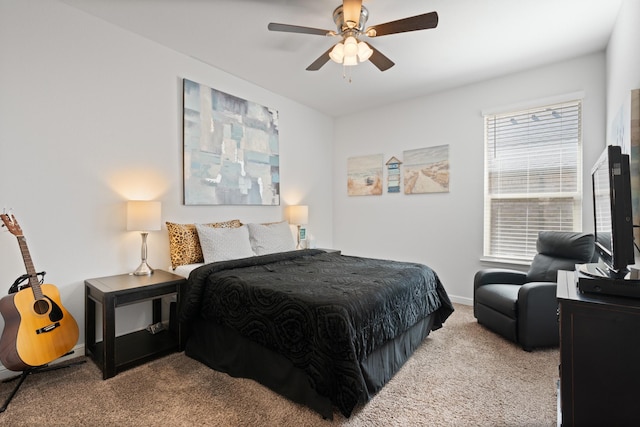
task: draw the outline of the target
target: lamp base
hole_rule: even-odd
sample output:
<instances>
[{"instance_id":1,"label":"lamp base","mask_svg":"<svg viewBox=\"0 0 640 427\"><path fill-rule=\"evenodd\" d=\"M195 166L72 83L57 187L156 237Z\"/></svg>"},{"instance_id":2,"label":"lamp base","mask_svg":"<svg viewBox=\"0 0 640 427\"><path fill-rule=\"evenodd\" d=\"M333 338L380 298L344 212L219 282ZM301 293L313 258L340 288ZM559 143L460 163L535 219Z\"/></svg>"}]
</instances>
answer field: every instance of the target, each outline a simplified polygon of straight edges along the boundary
<instances>
[{"instance_id":1,"label":"lamp base","mask_svg":"<svg viewBox=\"0 0 640 427\"><path fill-rule=\"evenodd\" d=\"M301 246L301 225L297 225L297 239L296 250L303 249Z\"/></svg>"},{"instance_id":2,"label":"lamp base","mask_svg":"<svg viewBox=\"0 0 640 427\"><path fill-rule=\"evenodd\" d=\"M147 263L147 240L148 232L141 232L142 243L141 250L141 263L137 269L131 274L138 276L149 276L153 274L153 270Z\"/></svg>"},{"instance_id":3,"label":"lamp base","mask_svg":"<svg viewBox=\"0 0 640 427\"><path fill-rule=\"evenodd\" d=\"M146 260L145 259L132 274L131 272L132 275L141 276L148 276L152 275L154 270L147 264Z\"/></svg>"}]
</instances>

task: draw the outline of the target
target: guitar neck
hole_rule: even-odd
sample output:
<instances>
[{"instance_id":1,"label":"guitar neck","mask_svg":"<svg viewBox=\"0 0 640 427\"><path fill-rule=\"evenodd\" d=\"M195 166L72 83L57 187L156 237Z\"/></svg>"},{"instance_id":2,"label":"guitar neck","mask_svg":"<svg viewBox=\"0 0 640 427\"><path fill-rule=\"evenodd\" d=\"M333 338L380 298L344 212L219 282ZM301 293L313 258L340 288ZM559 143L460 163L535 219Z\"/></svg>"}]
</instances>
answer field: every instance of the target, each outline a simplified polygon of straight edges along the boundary
<instances>
[{"instance_id":1,"label":"guitar neck","mask_svg":"<svg viewBox=\"0 0 640 427\"><path fill-rule=\"evenodd\" d=\"M17 236L17 238L21 252L28 276L29 284L33 291L35 297L38 301L43 298L43 296L37 276L36 271L27 245L26 238L22 235Z\"/></svg>"}]
</instances>

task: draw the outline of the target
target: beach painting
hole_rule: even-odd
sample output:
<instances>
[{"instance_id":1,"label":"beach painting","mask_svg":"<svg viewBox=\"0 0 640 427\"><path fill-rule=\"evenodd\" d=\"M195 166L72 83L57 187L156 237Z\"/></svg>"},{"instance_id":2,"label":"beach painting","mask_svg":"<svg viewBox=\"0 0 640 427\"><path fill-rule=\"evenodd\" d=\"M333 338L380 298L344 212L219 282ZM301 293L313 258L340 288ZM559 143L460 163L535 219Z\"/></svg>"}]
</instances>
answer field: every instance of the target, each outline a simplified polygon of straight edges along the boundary
<instances>
[{"instance_id":1,"label":"beach painting","mask_svg":"<svg viewBox=\"0 0 640 427\"><path fill-rule=\"evenodd\" d=\"M404 165L404 190L405 194L419 194L430 193L449 192L449 180L450 176L449 165L449 145L436 146L404 151L403 155Z\"/></svg>"},{"instance_id":2,"label":"beach painting","mask_svg":"<svg viewBox=\"0 0 640 427\"><path fill-rule=\"evenodd\" d=\"M347 171L348 177L347 181L348 195L353 196L382 195L383 163L383 154L365 156L348 158Z\"/></svg>"}]
</instances>

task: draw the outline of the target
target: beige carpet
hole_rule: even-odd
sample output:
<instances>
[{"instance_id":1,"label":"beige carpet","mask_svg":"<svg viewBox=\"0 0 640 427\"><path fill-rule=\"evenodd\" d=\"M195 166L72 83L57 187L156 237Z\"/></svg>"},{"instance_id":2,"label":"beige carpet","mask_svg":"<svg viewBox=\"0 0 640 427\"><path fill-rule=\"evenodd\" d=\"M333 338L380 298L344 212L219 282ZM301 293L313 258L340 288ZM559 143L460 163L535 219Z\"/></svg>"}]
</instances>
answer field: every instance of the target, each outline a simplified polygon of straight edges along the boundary
<instances>
[{"instance_id":1,"label":"beige carpet","mask_svg":"<svg viewBox=\"0 0 640 427\"><path fill-rule=\"evenodd\" d=\"M101 373L92 361L73 368L29 376L5 412L0 415L0 425L93 426L183 426L200 425L223 426L552 426L556 420L556 385L559 357L558 350L545 350L528 353L479 326L473 317L471 307L456 304L456 311L441 330L433 332L394 378L365 406L356 410L348 420L336 412L333 421L324 420L313 411L293 403L250 380L232 378L225 374L216 372L180 353L168 356L122 373L106 381L101 380ZM0 385L0 397L3 401L14 385L10 383Z\"/></svg>"}]
</instances>

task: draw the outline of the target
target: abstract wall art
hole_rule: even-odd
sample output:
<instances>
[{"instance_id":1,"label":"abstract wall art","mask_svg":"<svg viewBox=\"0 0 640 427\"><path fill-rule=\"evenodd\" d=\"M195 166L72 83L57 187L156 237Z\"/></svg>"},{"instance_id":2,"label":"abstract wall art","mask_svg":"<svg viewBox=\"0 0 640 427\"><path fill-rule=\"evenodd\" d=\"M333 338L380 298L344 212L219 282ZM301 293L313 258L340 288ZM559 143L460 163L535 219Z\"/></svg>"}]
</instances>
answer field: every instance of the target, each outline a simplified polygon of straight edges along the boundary
<instances>
[{"instance_id":1,"label":"abstract wall art","mask_svg":"<svg viewBox=\"0 0 640 427\"><path fill-rule=\"evenodd\" d=\"M183 175L184 205L280 205L279 145L278 111L183 78L184 101L183 108Z\"/></svg>"}]
</instances>

